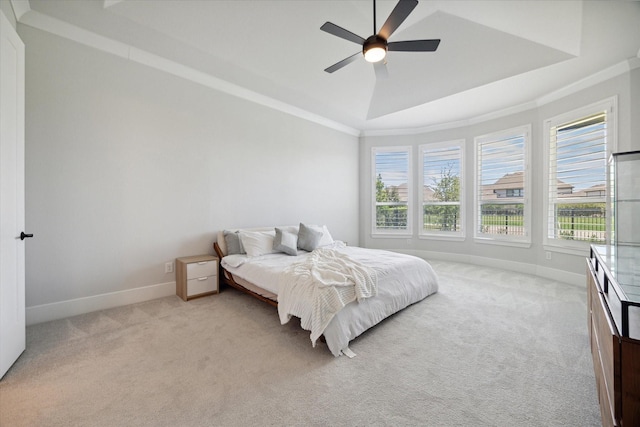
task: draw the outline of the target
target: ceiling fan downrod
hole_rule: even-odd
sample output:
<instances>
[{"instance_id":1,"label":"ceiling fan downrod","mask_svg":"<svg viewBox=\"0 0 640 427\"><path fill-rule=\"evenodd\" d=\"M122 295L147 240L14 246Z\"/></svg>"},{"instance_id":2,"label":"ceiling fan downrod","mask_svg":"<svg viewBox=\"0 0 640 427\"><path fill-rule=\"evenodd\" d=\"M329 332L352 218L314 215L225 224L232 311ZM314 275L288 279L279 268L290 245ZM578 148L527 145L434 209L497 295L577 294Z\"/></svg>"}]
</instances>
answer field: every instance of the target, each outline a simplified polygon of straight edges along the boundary
<instances>
[{"instance_id":1,"label":"ceiling fan downrod","mask_svg":"<svg viewBox=\"0 0 640 427\"><path fill-rule=\"evenodd\" d=\"M373 0L373 34L377 34L376 15L376 4L375 0Z\"/></svg>"}]
</instances>

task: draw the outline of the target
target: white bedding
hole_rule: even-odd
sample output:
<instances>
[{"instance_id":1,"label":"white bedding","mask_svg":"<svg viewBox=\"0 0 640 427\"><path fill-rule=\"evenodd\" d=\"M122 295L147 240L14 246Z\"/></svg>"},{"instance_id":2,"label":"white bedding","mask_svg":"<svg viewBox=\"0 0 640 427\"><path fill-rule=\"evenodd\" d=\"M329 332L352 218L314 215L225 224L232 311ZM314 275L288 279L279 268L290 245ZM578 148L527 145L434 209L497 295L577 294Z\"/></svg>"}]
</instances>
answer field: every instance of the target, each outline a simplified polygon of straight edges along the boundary
<instances>
[{"instance_id":1,"label":"white bedding","mask_svg":"<svg viewBox=\"0 0 640 427\"><path fill-rule=\"evenodd\" d=\"M329 247L347 255L352 259L375 270L377 278L377 295L373 297L351 302L335 315L323 332L329 349L335 356L339 356L351 340L392 314L436 292L438 288L436 274L430 265L424 260L413 256L386 251L347 246L340 242L336 242ZM288 266L301 261L310 256L310 252L302 252L297 257L279 253L269 254L258 257L248 257L244 255L230 255L223 258L221 263L224 268L234 275L257 285L277 295L280 293L282 273ZM290 304L283 309L288 311L287 315L301 316L305 310Z\"/></svg>"},{"instance_id":2,"label":"white bedding","mask_svg":"<svg viewBox=\"0 0 640 427\"><path fill-rule=\"evenodd\" d=\"M377 271L355 260L336 248L317 248L305 259L286 268L280 276L278 299L278 311L282 324L287 323L294 314L301 319L301 326L306 330L311 331L311 341L314 346L334 316L348 304L354 301L360 301L377 295Z\"/></svg>"}]
</instances>

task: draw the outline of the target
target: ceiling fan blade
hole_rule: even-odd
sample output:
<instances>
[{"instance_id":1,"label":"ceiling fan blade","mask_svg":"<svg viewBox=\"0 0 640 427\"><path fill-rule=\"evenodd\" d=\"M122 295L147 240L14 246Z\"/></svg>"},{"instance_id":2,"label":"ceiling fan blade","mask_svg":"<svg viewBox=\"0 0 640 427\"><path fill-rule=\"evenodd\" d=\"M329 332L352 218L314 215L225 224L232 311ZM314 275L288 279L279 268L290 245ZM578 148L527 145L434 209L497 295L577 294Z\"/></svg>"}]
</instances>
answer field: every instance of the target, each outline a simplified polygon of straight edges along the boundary
<instances>
[{"instance_id":1,"label":"ceiling fan blade","mask_svg":"<svg viewBox=\"0 0 640 427\"><path fill-rule=\"evenodd\" d=\"M416 40L406 41L390 42L387 47L389 51L430 52L436 51L440 42L440 39L433 39L429 40Z\"/></svg>"},{"instance_id":2,"label":"ceiling fan blade","mask_svg":"<svg viewBox=\"0 0 640 427\"><path fill-rule=\"evenodd\" d=\"M384 61L381 61L373 63L376 76L377 79L387 79L389 76L387 67L385 62Z\"/></svg>"},{"instance_id":3,"label":"ceiling fan blade","mask_svg":"<svg viewBox=\"0 0 640 427\"><path fill-rule=\"evenodd\" d=\"M399 27L418 4L418 0L400 0L393 10L380 30L379 35L385 39L388 39L398 27Z\"/></svg>"},{"instance_id":4,"label":"ceiling fan blade","mask_svg":"<svg viewBox=\"0 0 640 427\"><path fill-rule=\"evenodd\" d=\"M324 71L328 73L332 73L342 68L352 62L356 60L361 54L362 56L362 52L358 52L346 58L327 68Z\"/></svg>"},{"instance_id":5,"label":"ceiling fan blade","mask_svg":"<svg viewBox=\"0 0 640 427\"><path fill-rule=\"evenodd\" d=\"M363 45L365 41L365 39L349 31L330 22L327 22L321 26L320 29L328 33L347 40L358 44Z\"/></svg>"}]
</instances>

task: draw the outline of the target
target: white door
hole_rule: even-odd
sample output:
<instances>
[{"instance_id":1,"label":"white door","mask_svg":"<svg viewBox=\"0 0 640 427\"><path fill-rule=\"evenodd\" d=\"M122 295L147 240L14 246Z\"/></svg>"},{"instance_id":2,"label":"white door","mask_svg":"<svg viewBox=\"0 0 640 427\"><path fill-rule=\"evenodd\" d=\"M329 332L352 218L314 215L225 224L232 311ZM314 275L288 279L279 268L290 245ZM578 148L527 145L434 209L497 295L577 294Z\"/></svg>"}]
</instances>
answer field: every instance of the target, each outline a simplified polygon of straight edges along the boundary
<instances>
[{"instance_id":1,"label":"white door","mask_svg":"<svg viewBox=\"0 0 640 427\"><path fill-rule=\"evenodd\" d=\"M20 236L24 229L24 63L24 45L4 14L0 11L0 379L4 375L24 350L26 345L25 288L25 251L24 242Z\"/></svg>"}]
</instances>

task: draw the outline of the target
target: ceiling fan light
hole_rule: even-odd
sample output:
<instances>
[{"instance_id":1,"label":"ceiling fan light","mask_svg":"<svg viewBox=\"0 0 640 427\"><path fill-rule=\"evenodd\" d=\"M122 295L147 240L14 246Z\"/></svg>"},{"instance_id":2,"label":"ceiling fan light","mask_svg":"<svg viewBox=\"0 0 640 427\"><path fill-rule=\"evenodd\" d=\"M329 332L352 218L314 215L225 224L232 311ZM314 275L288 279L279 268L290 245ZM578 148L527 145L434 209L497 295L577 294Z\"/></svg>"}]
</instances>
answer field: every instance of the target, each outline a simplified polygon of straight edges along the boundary
<instances>
[{"instance_id":1,"label":"ceiling fan light","mask_svg":"<svg viewBox=\"0 0 640 427\"><path fill-rule=\"evenodd\" d=\"M363 54L367 62L373 63L378 62L384 59L386 55L387 49L387 40L377 35L373 35L366 40L363 45Z\"/></svg>"},{"instance_id":2,"label":"ceiling fan light","mask_svg":"<svg viewBox=\"0 0 640 427\"><path fill-rule=\"evenodd\" d=\"M386 55L386 49L382 46L371 46L364 50L364 56L366 61L373 63L378 62L384 59Z\"/></svg>"}]
</instances>

